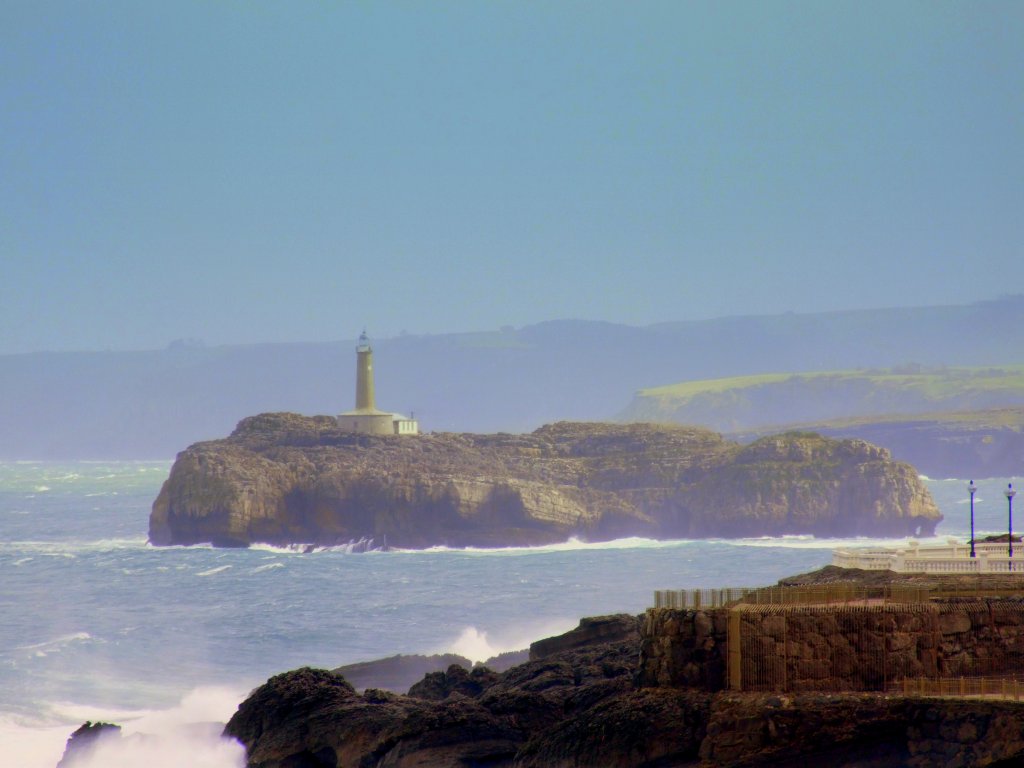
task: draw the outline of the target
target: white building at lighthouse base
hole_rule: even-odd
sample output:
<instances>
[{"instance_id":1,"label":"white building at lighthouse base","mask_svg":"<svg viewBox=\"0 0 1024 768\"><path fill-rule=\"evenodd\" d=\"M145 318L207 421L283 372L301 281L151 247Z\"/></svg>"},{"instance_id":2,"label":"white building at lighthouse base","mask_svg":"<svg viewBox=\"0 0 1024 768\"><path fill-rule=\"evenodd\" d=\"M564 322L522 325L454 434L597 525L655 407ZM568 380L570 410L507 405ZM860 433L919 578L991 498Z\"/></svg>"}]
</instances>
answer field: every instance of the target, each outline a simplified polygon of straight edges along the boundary
<instances>
[{"instance_id":1,"label":"white building at lighthouse base","mask_svg":"<svg viewBox=\"0 0 1024 768\"><path fill-rule=\"evenodd\" d=\"M415 435L419 434L418 423L415 419L407 417L399 413L386 412L373 409L358 409L340 414L336 417L339 428L344 430L366 434L383 435Z\"/></svg>"}]
</instances>

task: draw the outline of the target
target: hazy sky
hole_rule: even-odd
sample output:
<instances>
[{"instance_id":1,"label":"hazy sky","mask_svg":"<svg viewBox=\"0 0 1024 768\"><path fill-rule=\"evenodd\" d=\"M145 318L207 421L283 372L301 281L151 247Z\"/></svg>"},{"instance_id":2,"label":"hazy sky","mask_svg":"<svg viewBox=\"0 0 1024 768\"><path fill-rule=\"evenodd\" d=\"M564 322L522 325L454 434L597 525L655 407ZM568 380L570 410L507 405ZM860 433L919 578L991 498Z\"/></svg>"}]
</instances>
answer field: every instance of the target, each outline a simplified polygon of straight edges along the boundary
<instances>
[{"instance_id":1,"label":"hazy sky","mask_svg":"<svg viewBox=\"0 0 1024 768\"><path fill-rule=\"evenodd\" d=\"M154 348L184 336L218 343L352 338L364 324L376 335L487 329L571 316L634 323L735 314L964 302L1024 291L1024 5L1019 2L539 2L229 2L65 2L5 0L0 4L0 350Z\"/></svg>"}]
</instances>

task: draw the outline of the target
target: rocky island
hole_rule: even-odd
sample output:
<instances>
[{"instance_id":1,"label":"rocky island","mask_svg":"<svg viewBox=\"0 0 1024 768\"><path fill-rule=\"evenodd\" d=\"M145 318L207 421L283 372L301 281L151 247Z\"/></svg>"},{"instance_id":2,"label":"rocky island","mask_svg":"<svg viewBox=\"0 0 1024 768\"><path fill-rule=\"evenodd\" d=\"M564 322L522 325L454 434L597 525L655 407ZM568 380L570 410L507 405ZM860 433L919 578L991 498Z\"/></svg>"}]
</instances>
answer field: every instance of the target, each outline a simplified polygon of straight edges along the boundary
<instances>
[{"instance_id":1,"label":"rocky island","mask_svg":"<svg viewBox=\"0 0 1024 768\"><path fill-rule=\"evenodd\" d=\"M886 450L860 440L836 440L805 432L764 437L744 447L704 428L643 424L556 423L527 434L436 433L407 437L365 435L339 429L333 417L269 413L243 419L227 439L197 443L179 454L151 511L148 536L154 545L246 546L252 543L330 545L372 540L375 546L418 548L433 546L523 546L558 542L574 536L593 542L629 536L661 538L729 537L801 534L824 536L872 535L877 536L932 535L941 515L913 467L893 460Z\"/></svg>"}]
</instances>

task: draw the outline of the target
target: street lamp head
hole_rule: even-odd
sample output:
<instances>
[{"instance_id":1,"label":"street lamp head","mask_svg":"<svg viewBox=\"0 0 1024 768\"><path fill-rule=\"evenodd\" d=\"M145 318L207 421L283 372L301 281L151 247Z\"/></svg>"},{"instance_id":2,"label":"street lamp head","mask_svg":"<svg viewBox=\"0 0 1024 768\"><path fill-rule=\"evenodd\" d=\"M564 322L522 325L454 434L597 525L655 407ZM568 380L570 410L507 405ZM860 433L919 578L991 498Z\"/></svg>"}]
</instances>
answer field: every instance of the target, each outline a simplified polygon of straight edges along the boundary
<instances>
[{"instance_id":1,"label":"street lamp head","mask_svg":"<svg viewBox=\"0 0 1024 768\"><path fill-rule=\"evenodd\" d=\"M973 480L970 480L969 484L968 485L968 490L971 495L972 495L976 492L977 488Z\"/></svg>"},{"instance_id":2,"label":"street lamp head","mask_svg":"<svg viewBox=\"0 0 1024 768\"><path fill-rule=\"evenodd\" d=\"M1010 483L1007 488L1004 492L1004 495L1009 499L1011 499L1015 496L1016 492Z\"/></svg>"}]
</instances>

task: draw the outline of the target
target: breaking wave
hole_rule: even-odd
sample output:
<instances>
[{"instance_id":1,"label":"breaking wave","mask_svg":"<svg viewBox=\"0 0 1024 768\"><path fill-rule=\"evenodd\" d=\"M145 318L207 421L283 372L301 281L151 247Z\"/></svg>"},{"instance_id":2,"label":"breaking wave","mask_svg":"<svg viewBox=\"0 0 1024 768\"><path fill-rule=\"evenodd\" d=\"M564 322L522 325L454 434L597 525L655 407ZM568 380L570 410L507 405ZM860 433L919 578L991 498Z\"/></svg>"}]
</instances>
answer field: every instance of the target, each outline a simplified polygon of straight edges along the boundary
<instances>
[{"instance_id":1,"label":"breaking wave","mask_svg":"<svg viewBox=\"0 0 1024 768\"><path fill-rule=\"evenodd\" d=\"M566 619L521 625L512 633L505 633L499 638L493 638L490 633L472 626L465 627L457 638L437 649L432 653L451 653L460 655L475 663L483 662L502 653L527 649L531 643L539 639L564 633L577 626L578 619Z\"/></svg>"},{"instance_id":2,"label":"breaking wave","mask_svg":"<svg viewBox=\"0 0 1024 768\"><path fill-rule=\"evenodd\" d=\"M217 574L232 568L232 565L223 565L197 573L196 576L205 577Z\"/></svg>"}]
</instances>

